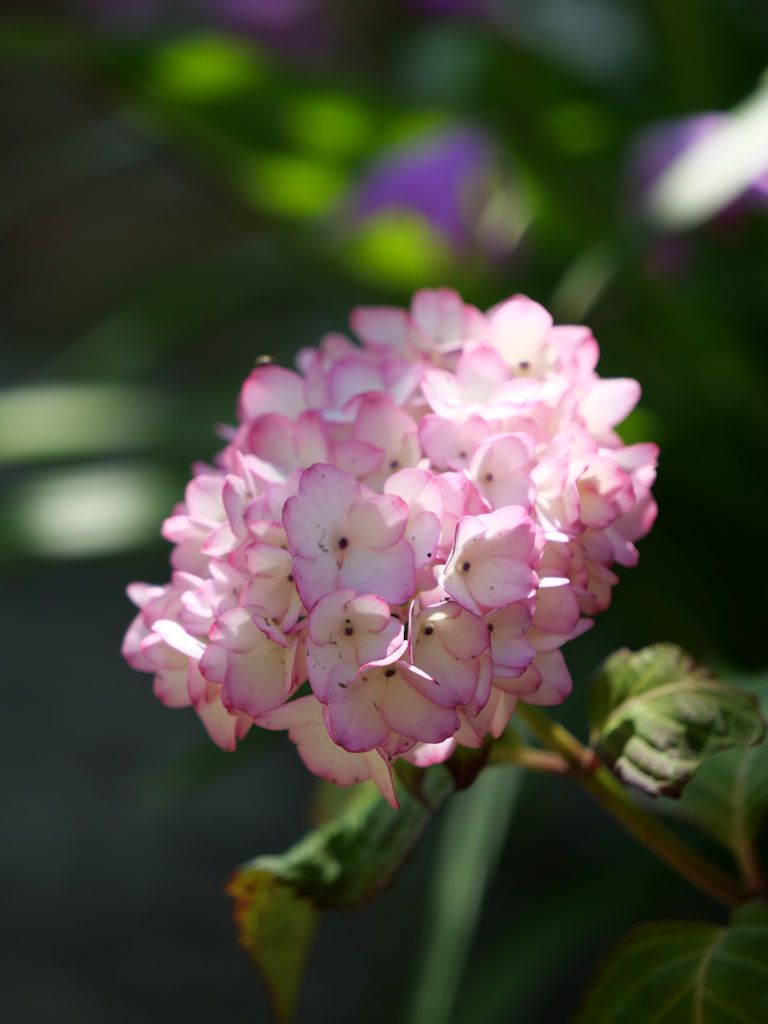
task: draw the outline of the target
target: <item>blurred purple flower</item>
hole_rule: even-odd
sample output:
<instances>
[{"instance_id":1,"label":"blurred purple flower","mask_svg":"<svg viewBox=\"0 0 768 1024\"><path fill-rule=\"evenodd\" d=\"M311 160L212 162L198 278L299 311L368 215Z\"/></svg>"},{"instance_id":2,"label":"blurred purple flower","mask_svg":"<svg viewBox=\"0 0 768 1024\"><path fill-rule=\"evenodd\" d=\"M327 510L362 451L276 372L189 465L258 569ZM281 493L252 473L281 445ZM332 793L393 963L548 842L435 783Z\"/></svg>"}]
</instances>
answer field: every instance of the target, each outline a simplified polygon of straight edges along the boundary
<instances>
[{"instance_id":1,"label":"blurred purple flower","mask_svg":"<svg viewBox=\"0 0 768 1024\"><path fill-rule=\"evenodd\" d=\"M648 200L655 185L678 158L692 146L705 138L710 137L728 123L730 115L720 112L708 112L654 125L639 134L630 152L628 172L629 200L633 208L642 208ZM750 187L727 208L718 215L718 219L743 213L755 205L765 205L768 200L768 167L766 172L757 178Z\"/></svg>"},{"instance_id":2,"label":"blurred purple flower","mask_svg":"<svg viewBox=\"0 0 768 1024\"><path fill-rule=\"evenodd\" d=\"M478 216L490 194L493 159L492 148L486 136L475 128L458 128L435 136L384 156L371 170L360 185L355 206L356 215L364 219L388 210L410 211L420 215L458 250L466 250L475 240Z\"/></svg>"},{"instance_id":3,"label":"blurred purple flower","mask_svg":"<svg viewBox=\"0 0 768 1024\"><path fill-rule=\"evenodd\" d=\"M332 39L331 23L328 17L328 0L222 0L203 0L203 4L218 23L233 30L250 35L279 50L309 53L324 52Z\"/></svg>"}]
</instances>

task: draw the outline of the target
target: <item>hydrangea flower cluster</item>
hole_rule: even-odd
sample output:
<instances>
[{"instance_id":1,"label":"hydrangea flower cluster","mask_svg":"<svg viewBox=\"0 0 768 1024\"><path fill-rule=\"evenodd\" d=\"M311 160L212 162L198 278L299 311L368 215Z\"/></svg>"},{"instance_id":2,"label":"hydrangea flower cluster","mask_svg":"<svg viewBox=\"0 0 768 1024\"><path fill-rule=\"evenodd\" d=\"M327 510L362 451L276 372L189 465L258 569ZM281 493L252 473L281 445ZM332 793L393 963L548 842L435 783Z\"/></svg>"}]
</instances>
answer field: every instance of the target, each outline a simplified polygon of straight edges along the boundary
<instances>
[{"instance_id":1,"label":"hydrangea flower cluster","mask_svg":"<svg viewBox=\"0 0 768 1024\"><path fill-rule=\"evenodd\" d=\"M636 564L635 541L650 529L657 510L651 494L657 451L655 444L624 445L613 429L637 403L640 386L630 379L601 379L595 372L599 348L587 327L556 326L542 305L518 295L483 314L449 289L418 291L410 308L357 308L350 322L362 345L336 333L297 355L298 372L262 361L243 383L237 421L213 467L199 466L162 534L174 544L171 581L163 586L132 584L128 593L140 609L124 640L123 654L134 668L154 674L154 693L169 707L193 706L214 742L230 751L253 725L288 732L309 770L342 785L370 778L396 807L391 765L400 757L423 767L447 759L459 744L475 748L504 731L518 700L537 705L560 704L573 686L560 648L590 627L594 615L607 607L617 578L612 567Z\"/></svg>"}]
</instances>

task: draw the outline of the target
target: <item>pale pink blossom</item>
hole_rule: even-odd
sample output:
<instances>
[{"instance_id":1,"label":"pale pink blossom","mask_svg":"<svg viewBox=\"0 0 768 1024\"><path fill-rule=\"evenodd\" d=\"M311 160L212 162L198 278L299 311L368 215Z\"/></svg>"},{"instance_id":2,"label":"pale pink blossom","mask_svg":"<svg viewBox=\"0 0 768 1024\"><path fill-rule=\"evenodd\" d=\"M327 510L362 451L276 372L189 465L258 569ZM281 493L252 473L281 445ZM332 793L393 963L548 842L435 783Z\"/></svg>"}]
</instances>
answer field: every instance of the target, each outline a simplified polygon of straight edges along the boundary
<instances>
[{"instance_id":1,"label":"pale pink blossom","mask_svg":"<svg viewBox=\"0 0 768 1024\"><path fill-rule=\"evenodd\" d=\"M338 588L350 588L359 593L376 593L389 603L397 604L410 599L414 589L414 552L404 536L408 521L408 506L396 495L371 495L356 479L332 466L317 463L302 474L298 495L289 499L285 504L283 519L293 558L294 574L298 590L306 606L310 609L323 596Z\"/></svg>"},{"instance_id":2,"label":"pale pink blossom","mask_svg":"<svg viewBox=\"0 0 768 1024\"><path fill-rule=\"evenodd\" d=\"M538 581L535 570L542 548L541 534L525 509L519 506L507 506L483 515L462 517L457 524L454 547L441 573L441 583L448 594L469 611L479 615L534 595Z\"/></svg>"},{"instance_id":3,"label":"pale pink blossom","mask_svg":"<svg viewBox=\"0 0 768 1024\"><path fill-rule=\"evenodd\" d=\"M294 673L296 638L284 635L273 620L254 609L236 607L216 619L209 633L210 642L200 656L200 670L206 679L220 685L222 702L229 710L244 713L254 717L280 706L300 683Z\"/></svg>"},{"instance_id":4,"label":"pale pink blossom","mask_svg":"<svg viewBox=\"0 0 768 1024\"><path fill-rule=\"evenodd\" d=\"M183 499L162 527L173 546L171 581L163 586L132 584L129 594L139 608L122 645L130 665L153 676L155 695L169 707L194 709L215 743L230 751L252 726L286 730L311 772L342 785L371 778L393 806L398 805L391 767L400 757L423 767L446 760L461 746L477 748L504 731L519 701L550 706L566 699L573 685L562 649L588 629L612 599L617 565L631 567L638 560L637 541L649 531L657 514L652 490L658 452L655 444L624 445L615 429L639 399L638 383L597 376L598 345L588 327L556 324L539 303L518 294L483 314L448 288L417 291L409 309L359 307L350 319L361 345L342 334L328 334L317 347L300 350L294 371L263 362L252 370L240 391L237 426L222 430L227 444L211 466L196 465ZM306 681L312 692L296 695Z\"/></svg>"},{"instance_id":5,"label":"pale pink blossom","mask_svg":"<svg viewBox=\"0 0 768 1024\"><path fill-rule=\"evenodd\" d=\"M406 649L402 624L391 615L389 605L375 594L357 595L353 590L339 590L324 596L314 605L309 620L309 635L306 642L308 678L314 692L323 701L327 700L329 687L347 684L365 667L373 663L387 663L400 657Z\"/></svg>"}]
</instances>

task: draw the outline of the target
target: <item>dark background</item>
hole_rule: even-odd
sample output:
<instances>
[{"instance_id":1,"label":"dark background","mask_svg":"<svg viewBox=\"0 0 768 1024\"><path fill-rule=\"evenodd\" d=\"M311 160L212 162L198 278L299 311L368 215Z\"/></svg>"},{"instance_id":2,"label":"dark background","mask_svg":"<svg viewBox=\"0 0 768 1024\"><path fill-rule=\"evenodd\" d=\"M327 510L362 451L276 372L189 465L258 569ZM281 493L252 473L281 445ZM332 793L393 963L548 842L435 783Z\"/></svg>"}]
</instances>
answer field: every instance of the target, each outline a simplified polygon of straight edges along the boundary
<instances>
[{"instance_id":1,"label":"dark background","mask_svg":"<svg viewBox=\"0 0 768 1024\"><path fill-rule=\"evenodd\" d=\"M644 216L631 159L640 132L661 121L736 107L759 88L768 52L768 18L759 0L701 0L384 3L85 0L73 3L4 5L0 20L3 253L0 420L3 700L2 942L7 976L0 987L0 1013L12 1022L267 1021L261 984L236 946L223 887L231 870L251 855L282 850L303 833L312 797L311 781L283 736L250 737L235 756L209 744L193 714L165 711L118 653L132 611L122 592L129 579L166 580L168 550L157 534L161 518L179 496L192 460L214 455L216 423L232 421L237 386L261 352L288 364L298 348L344 326L349 309L359 303L404 303L417 286L449 284L483 307L519 290L550 306L559 320L589 322L602 346L602 374L638 377L645 395L624 436L660 443L659 522L598 625L567 652L578 685L562 716L583 737L588 677L599 660L616 647L671 639L734 676L764 667L768 207L753 196L685 232L664 231ZM592 967L628 927L663 915L722 919L721 912L656 863L566 782L532 777L524 783L451 1020L487 1024L570 1020ZM430 936L423 914L438 829L433 830L391 892L364 912L327 916L318 937L300 1007L303 1022L403 1021Z\"/></svg>"}]
</instances>

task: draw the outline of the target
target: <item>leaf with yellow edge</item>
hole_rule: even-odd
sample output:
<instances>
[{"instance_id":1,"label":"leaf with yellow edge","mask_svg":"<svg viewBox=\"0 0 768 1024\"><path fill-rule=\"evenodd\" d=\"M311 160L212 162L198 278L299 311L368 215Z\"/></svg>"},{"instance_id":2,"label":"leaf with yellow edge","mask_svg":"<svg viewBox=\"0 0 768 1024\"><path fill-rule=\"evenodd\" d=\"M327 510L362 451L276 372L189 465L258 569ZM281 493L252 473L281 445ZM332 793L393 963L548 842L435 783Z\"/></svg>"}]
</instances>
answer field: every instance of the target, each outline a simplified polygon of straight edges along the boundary
<instances>
[{"instance_id":1,"label":"leaf with yellow edge","mask_svg":"<svg viewBox=\"0 0 768 1024\"><path fill-rule=\"evenodd\" d=\"M286 1024L293 1019L303 968L316 921L317 908L352 908L369 900L390 883L413 850L436 809L455 787L453 776L445 766L435 766L422 773L418 796L405 789L400 793L400 810L394 810L371 784L360 785L339 817L312 831L283 855L258 857L235 872L228 889L235 902L235 917L240 941L264 977L278 1022Z\"/></svg>"},{"instance_id":2,"label":"leaf with yellow edge","mask_svg":"<svg viewBox=\"0 0 768 1024\"><path fill-rule=\"evenodd\" d=\"M316 923L317 913L310 900L299 896L294 888L267 870L254 870L249 872L237 872L229 887L229 892L236 902L234 914L241 943L264 978L276 1019L281 1024L288 1024L294 1017L300 982Z\"/></svg>"}]
</instances>

